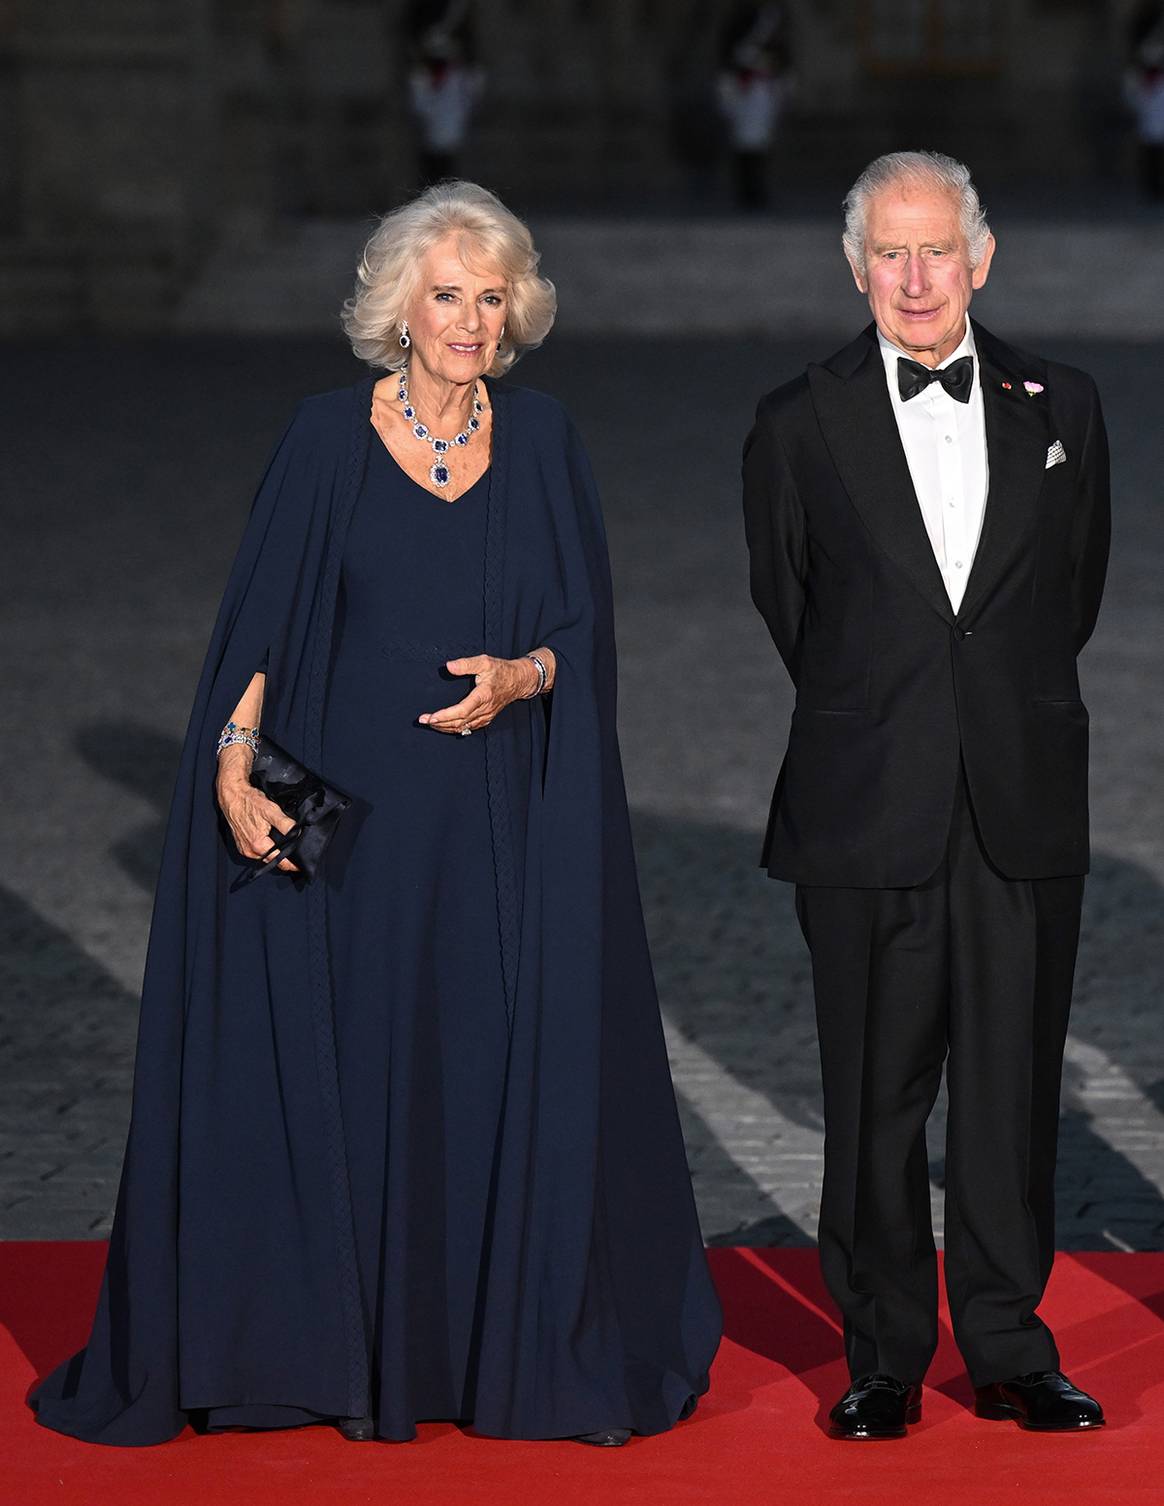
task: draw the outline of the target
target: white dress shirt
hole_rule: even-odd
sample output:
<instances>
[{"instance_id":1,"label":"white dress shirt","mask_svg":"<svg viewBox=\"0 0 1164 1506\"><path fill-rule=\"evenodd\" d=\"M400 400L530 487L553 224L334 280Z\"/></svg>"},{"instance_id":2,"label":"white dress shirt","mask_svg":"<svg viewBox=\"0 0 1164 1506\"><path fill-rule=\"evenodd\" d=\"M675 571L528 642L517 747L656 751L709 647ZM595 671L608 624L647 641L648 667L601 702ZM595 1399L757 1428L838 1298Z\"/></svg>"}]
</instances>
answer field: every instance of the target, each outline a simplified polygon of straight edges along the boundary
<instances>
[{"instance_id":1,"label":"white dress shirt","mask_svg":"<svg viewBox=\"0 0 1164 1506\"><path fill-rule=\"evenodd\" d=\"M974 381L968 403L959 403L936 381L907 402L901 398L898 385L898 357L913 359L877 332L895 418L926 530L954 612L960 607L980 535L988 488L988 465L981 377L972 328L967 319L966 334L957 349L939 366L943 368L967 354L975 360Z\"/></svg>"}]
</instances>

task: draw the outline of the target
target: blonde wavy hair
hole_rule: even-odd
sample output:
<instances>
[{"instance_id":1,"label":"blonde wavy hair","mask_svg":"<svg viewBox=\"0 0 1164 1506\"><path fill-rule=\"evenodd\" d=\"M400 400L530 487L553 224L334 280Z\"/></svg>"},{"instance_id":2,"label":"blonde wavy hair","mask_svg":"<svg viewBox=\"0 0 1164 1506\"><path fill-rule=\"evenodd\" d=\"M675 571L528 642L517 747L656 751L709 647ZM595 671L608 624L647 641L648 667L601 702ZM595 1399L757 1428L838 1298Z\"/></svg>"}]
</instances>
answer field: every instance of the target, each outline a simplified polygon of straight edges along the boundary
<instances>
[{"instance_id":1,"label":"blonde wavy hair","mask_svg":"<svg viewBox=\"0 0 1164 1506\"><path fill-rule=\"evenodd\" d=\"M554 321L558 301L553 283L538 274L539 256L527 226L486 189L472 182L451 180L430 187L413 200L384 215L365 246L358 268L355 291L343 304L341 320L357 357L377 369L397 370L407 363L408 353L399 343L404 312L416 290L426 251L450 235L456 235L461 258L471 270L496 268L503 274L507 288L505 340L487 374L502 376L522 354L541 345Z\"/></svg>"}]
</instances>

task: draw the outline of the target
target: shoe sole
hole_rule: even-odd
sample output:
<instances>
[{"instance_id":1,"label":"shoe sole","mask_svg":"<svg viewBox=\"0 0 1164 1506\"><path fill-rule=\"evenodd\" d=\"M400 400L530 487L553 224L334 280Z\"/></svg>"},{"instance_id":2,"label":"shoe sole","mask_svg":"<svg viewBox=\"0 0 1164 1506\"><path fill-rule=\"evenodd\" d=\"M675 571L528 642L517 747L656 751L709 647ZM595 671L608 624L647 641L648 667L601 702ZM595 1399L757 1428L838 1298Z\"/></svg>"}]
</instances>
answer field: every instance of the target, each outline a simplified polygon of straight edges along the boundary
<instances>
[{"instance_id":1,"label":"shoe sole","mask_svg":"<svg viewBox=\"0 0 1164 1506\"><path fill-rule=\"evenodd\" d=\"M1012 1421L1025 1431L1068 1433L1094 1431L1105 1426L1105 1419L1058 1426L1032 1423L1024 1419L1018 1409L1001 1404L991 1403L976 1403L975 1413L978 1418L986 1420L1003 1421Z\"/></svg>"}]
</instances>

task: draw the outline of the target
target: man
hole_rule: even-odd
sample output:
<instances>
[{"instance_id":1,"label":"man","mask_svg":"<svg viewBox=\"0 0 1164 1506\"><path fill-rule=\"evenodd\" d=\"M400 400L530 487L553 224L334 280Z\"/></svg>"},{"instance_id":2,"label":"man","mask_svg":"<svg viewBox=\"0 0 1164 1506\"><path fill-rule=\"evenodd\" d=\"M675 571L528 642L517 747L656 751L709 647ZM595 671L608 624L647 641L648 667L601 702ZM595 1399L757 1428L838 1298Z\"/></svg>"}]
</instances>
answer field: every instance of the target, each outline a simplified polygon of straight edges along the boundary
<instances>
[{"instance_id":1,"label":"man","mask_svg":"<svg viewBox=\"0 0 1164 1506\"><path fill-rule=\"evenodd\" d=\"M744 454L744 501L753 596L798 691L789 745L773 801L763 857L772 876L796 883L797 912L811 952L824 1086L826 1137L820 1239L823 1275L842 1312L852 1385L830 1413L835 1434L845 1438L900 1437L921 1414L921 1383L937 1341L937 1291L924 1128L948 1057L949 1122L946 1161L946 1280L956 1338L976 1389L978 1415L1051 1431L1100 1426L1102 1408L1061 1374L1055 1341L1037 1313L1054 1258L1053 1184L1061 1071L1087 855L1087 713L1080 700L1075 661L1097 620L1110 530L1107 444L1096 389L1084 373L1016 351L967 318L972 294L986 283L995 247L967 168L943 155L909 151L875 160L846 197L845 253L875 322L835 356L762 399Z\"/></svg>"}]
</instances>

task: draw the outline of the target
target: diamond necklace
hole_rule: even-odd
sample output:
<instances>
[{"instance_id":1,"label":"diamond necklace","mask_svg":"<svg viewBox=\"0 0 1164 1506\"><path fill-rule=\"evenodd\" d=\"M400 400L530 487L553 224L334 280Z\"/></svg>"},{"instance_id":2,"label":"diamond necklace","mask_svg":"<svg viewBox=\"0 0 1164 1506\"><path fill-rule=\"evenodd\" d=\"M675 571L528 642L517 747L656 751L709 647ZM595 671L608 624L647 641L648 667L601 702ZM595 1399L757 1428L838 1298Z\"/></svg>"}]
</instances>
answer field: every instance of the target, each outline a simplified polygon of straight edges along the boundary
<instances>
[{"instance_id":1,"label":"diamond necklace","mask_svg":"<svg viewBox=\"0 0 1164 1506\"><path fill-rule=\"evenodd\" d=\"M400 368L397 398L403 405L403 417L410 422L414 437L430 445L436 458L428 473L430 481L436 486L442 488L448 485L451 479L451 473L445 457L453 446L463 448L480 428L479 416L484 410L478 394L478 384L474 381L472 413L465 428L451 439L442 439L434 436L420 420L408 397L406 368Z\"/></svg>"}]
</instances>

